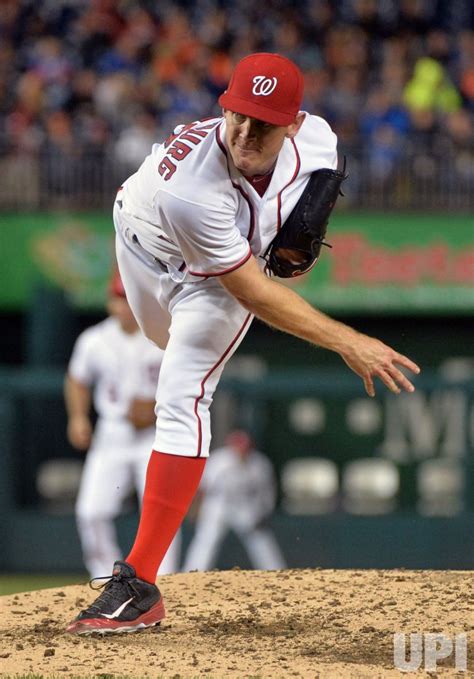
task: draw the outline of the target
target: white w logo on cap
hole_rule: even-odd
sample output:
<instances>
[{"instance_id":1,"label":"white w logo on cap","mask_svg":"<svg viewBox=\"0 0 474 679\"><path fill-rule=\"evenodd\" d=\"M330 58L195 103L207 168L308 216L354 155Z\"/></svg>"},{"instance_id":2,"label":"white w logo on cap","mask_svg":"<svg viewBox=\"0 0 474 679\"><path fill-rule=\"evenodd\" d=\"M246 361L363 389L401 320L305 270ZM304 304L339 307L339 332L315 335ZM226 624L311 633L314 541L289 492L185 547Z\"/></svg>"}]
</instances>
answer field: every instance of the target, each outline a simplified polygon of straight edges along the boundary
<instances>
[{"instance_id":1,"label":"white w logo on cap","mask_svg":"<svg viewBox=\"0 0 474 679\"><path fill-rule=\"evenodd\" d=\"M252 93L257 96L267 96L271 94L274 90L276 86L278 81L276 77L270 78L262 75L258 75L253 78L254 86L252 90Z\"/></svg>"}]
</instances>

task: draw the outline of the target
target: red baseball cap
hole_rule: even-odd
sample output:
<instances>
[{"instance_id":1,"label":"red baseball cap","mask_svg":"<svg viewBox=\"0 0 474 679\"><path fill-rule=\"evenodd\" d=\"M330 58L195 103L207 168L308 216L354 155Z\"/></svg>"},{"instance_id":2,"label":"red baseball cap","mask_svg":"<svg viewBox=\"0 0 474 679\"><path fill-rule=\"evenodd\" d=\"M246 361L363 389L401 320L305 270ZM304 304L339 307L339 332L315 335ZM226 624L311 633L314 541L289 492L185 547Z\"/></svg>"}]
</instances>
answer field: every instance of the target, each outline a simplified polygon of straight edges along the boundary
<instances>
[{"instance_id":1,"label":"red baseball cap","mask_svg":"<svg viewBox=\"0 0 474 679\"><path fill-rule=\"evenodd\" d=\"M108 291L110 296L113 296L126 298L126 294L120 274L118 270L116 270L113 275L109 283Z\"/></svg>"},{"instance_id":2,"label":"red baseball cap","mask_svg":"<svg viewBox=\"0 0 474 679\"><path fill-rule=\"evenodd\" d=\"M245 431L243 430L235 430L228 434L225 441L226 445L233 447L243 452L249 452L253 445L252 437Z\"/></svg>"},{"instance_id":3,"label":"red baseball cap","mask_svg":"<svg viewBox=\"0 0 474 679\"><path fill-rule=\"evenodd\" d=\"M303 95L304 83L303 76L299 68L291 61L285 57L278 54L268 53L254 53L242 59L236 66L227 89L220 97L218 101L223 108L279 126L286 126L293 123L301 105Z\"/></svg>"}]
</instances>

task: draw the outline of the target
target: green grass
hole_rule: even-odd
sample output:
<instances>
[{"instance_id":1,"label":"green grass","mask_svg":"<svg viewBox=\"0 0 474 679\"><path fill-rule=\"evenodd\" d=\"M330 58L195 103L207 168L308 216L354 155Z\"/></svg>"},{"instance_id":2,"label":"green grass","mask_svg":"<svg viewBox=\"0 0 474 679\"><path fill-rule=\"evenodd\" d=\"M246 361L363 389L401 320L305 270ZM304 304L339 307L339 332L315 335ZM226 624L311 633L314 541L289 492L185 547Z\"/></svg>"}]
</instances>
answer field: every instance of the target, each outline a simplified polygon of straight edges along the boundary
<instances>
[{"instance_id":1,"label":"green grass","mask_svg":"<svg viewBox=\"0 0 474 679\"><path fill-rule=\"evenodd\" d=\"M80 574L22 574L15 573L11 574L0 574L0 596L21 592L30 591L41 589L58 587L75 584L82 584L88 582L88 577L86 573Z\"/></svg>"}]
</instances>

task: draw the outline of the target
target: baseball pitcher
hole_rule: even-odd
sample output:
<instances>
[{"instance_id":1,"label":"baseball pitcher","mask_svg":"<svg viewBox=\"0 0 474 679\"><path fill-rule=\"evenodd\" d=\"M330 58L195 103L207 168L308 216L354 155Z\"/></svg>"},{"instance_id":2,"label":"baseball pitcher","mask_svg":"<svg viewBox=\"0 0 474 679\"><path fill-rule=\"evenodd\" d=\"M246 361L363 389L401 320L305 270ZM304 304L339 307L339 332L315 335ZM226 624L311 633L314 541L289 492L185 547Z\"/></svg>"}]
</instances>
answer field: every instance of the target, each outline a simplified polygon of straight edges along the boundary
<instances>
[{"instance_id":1,"label":"baseball pitcher","mask_svg":"<svg viewBox=\"0 0 474 679\"><path fill-rule=\"evenodd\" d=\"M162 596L154 583L155 574L192 501L204 469L211 438L209 408L225 364L243 340L255 315L268 324L336 354L362 379L368 394L373 397L376 377L392 392L415 389L401 367L418 374L419 368L413 361L381 342L331 318L309 305L292 288L279 284L277 277L298 275L310 269L317 260L325 240L326 226L346 173L338 170L337 138L324 119L301 110L304 82L300 68L282 55L257 52L238 62L226 91L219 98L223 115L177 127L164 143L154 145L138 171L123 183L114 205L117 259L128 299L143 333L165 351L157 391L157 421L153 452L149 463L141 518L135 542L125 561L117 561L103 593L68 626L70 632L84 634L135 630L159 623L165 614Z\"/></svg>"}]
</instances>

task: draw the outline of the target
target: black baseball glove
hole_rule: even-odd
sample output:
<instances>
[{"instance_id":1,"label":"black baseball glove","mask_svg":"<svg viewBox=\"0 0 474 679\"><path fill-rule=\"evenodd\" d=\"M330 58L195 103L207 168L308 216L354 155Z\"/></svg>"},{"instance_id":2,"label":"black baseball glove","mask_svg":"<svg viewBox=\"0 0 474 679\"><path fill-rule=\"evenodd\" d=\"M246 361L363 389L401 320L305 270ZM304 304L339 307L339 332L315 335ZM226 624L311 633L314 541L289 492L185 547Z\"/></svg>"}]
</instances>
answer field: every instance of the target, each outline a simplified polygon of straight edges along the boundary
<instances>
[{"instance_id":1,"label":"black baseball glove","mask_svg":"<svg viewBox=\"0 0 474 679\"><path fill-rule=\"evenodd\" d=\"M324 240L330 215L341 191L341 184L348 176L345 171L346 162L344 157L344 165L342 170L321 169L312 173L309 181L295 207L265 252L264 257L267 263L266 270L279 277L286 278L297 276L307 272L313 267L319 256L322 245L331 246Z\"/></svg>"}]
</instances>

